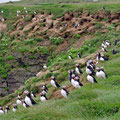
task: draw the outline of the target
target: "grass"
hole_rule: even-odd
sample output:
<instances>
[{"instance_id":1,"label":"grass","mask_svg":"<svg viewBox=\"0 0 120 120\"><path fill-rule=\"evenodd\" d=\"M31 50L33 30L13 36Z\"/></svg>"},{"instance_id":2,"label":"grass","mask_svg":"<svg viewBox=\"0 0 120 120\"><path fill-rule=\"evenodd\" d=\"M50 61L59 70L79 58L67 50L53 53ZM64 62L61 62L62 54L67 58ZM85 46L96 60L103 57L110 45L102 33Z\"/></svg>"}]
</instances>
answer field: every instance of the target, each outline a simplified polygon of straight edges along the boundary
<instances>
[{"instance_id":1,"label":"grass","mask_svg":"<svg viewBox=\"0 0 120 120\"><path fill-rule=\"evenodd\" d=\"M119 84L120 86L120 72L119 68L120 64L119 59L120 61L120 53L116 55L112 56L111 53L111 49L109 49L109 52L105 55L110 56L110 60L107 62L100 62L99 66L104 66L105 71L108 75L108 78L104 80L98 79L97 78L98 84L91 85L90 83L86 83L85 86L80 89L76 89L75 91L70 92L68 99L51 99L45 103L41 103L39 99L39 95L35 100L39 103L33 107L26 109L19 107L16 113L12 113L12 110L7 114L0 116L0 120L60 120L119 120L120 112L119 107L120 109L120 104L119 102L120 98L119 93L120 89ZM119 24L112 25L112 24L107 28L110 32L104 33L97 31L94 35L91 40L86 40L81 47L76 49L74 46L71 46L69 50L59 55L58 53L54 52L56 49L56 47L64 42L64 39L60 37L54 37L50 38L51 45L49 49L45 46L40 47L40 42L46 40L42 38L42 34L43 35L47 33L41 31L41 35L37 38L32 37L28 39L29 38L22 37L18 40L14 35L11 40L7 35L3 35L3 37L0 41L0 71L1 77L5 79L7 76L7 69L12 70L11 66L8 62L6 65L6 61L13 60L17 59L11 54L11 50L16 52L16 50L24 55L24 53L29 52L33 54L28 58L35 59L35 53L39 54L41 53L45 55L50 54L48 61L48 68L50 71L49 73L40 78L35 77L31 78L25 82L25 86L15 92L16 93L22 93L26 89L31 90L35 93L39 92L37 88L38 88L37 84L43 82L47 80L54 74L58 81L61 85L65 84L69 84L68 79L68 70L74 69L75 62L68 60L68 54L71 54L76 61L77 57L78 52L82 55L82 59L92 53L96 52L96 50L100 49L102 41L109 40L113 43L116 38L120 38L119 31L115 31L115 27L119 25ZM88 3L84 2L79 4L64 4L70 2L81 2L81 0L72 0L70 1L66 0L58 1L65 3L63 4L51 3L45 4L38 4L41 0L26 0L19 2L0 5L0 9L5 11L4 17L8 19L6 22L8 25L9 32L16 28L12 24L18 19L16 16L16 10L21 10L22 14L25 14L23 10L24 6L20 4L25 4L28 10L30 15L32 15L34 10L43 14L44 12L53 13L54 15L53 19L60 17L66 12L77 11L87 11L91 13L94 13L102 9L103 4L107 8L107 12L116 12L120 10L120 5L118 0L112 4L109 4L108 1L101 0L99 3ZM10 95L0 99L0 105L5 105L9 102L15 98L15 95ZM76 40L81 38L82 36L78 34L74 34L71 38ZM104 25L96 21L96 27L98 30ZM50 85L48 85L49 89L47 96L50 96L53 89ZM25 18L25 22L29 22L32 18L29 16ZM81 65L82 70L85 72L85 65ZM44 2L49 2L46 0L42 0ZM101 21L107 21L106 18ZM44 25L41 23L41 27ZM84 80L86 77L86 73L85 75ZM5 89L8 90L7 86ZM26 5L28 3L29 1L29 5Z\"/></svg>"},{"instance_id":2,"label":"grass","mask_svg":"<svg viewBox=\"0 0 120 120\"><path fill-rule=\"evenodd\" d=\"M100 66L104 65L106 73L108 74L108 78L104 80L98 79L98 84L91 85L90 83L87 83L83 88L75 90L76 91L71 92L68 98L68 99L55 99L50 100L45 103L43 103L39 102L38 104L31 108L25 109L19 107L17 112L13 113L11 112L5 115L1 115L0 120L5 120L6 118L9 120L15 120L13 119L22 120L43 120L41 119L49 120L51 119L56 120L70 120L68 119L77 120L109 120L119 120L120 113L119 112L120 105L119 101L120 97L119 94L120 88L118 82L119 78L120 78L119 74L120 74L119 68L120 62L119 64L120 54L116 54L118 55L111 56L109 61L107 62L100 63ZM39 101L39 95L36 99L36 101Z\"/></svg>"}]
</instances>

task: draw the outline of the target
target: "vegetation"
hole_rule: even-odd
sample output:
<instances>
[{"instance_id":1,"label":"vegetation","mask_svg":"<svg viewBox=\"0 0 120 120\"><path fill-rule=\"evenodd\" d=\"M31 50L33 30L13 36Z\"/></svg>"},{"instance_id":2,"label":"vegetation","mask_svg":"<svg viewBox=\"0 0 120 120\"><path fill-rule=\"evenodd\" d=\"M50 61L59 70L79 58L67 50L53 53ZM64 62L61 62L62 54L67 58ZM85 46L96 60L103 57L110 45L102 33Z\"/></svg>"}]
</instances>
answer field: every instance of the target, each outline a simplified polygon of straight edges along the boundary
<instances>
[{"instance_id":1,"label":"vegetation","mask_svg":"<svg viewBox=\"0 0 120 120\"><path fill-rule=\"evenodd\" d=\"M119 94L120 88L120 72L119 68L120 64L120 53L112 56L112 48L108 48L108 52L104 54L109 57L109 61L105 62L100 62L97 66L104 66L106 72L108 76L108 78L104 80L100 79L97 79L98 83L93 85L87 82L81 89L76 89L69 94L68 99L61 99L53 98L49 100L45 103L41 103L38 94L35 100L38 104L33 107L27 109L23 109L20 105L16 113L14 113L11 111L7 114L0 116L0 120L52 120L113 120L119 120L120 112L120 98ZM34 36L27 38L24 36L17 37L13 36L10 39L8 35L3 34L0 43L0 73L2 78L6 79L9 72L13 70L13 68L10 62L18 59L12 53L17 51L19 55L23 54L30 53L29 59L35 60L36 54L49 55L48 62L48 73L39 78L35 77L31 78L26 81L24 86L19 89L13 94L4 97L0 99L0 105L3 106L7 104L11 104L16 101L17 92L21 94L26 89L32 91L37 94L41 91L40 89L40 85L45 82L49 80L52 75L54 75L61 86L64 85L69 85L68 74L68 70L75 69L75 60L80 60L77 58L77 54L80 53L83 59L87 56L91 55L92 53L96 53L96 51L101 49L101 43L106 40L110 40L113 46L116 38L120 39L120 35L119 34L120 30L116 30L116 27L120 24L112 24L107 27L108 32L101 32L99 31L104 24L100 23L97 20L95 26L97 30L95 33L88 34L91 38L85 40L81 47L76 47L73 45L69 46L69 49L68 49L60 54L58 53L60 52L55 49L62 44L66 39L60 36L53 36L44 38L44 36L47 32L41 31L40 36L36 38ZM81 4L58 4L54 3L53 5L49 3L42 5L37 2L51 2L46 0L25 0L16 3L12 2L8 4L2 5L0 9L7 12L3 15L7 19L6 23L8 24L9 31L15 29L15 26L12 27L13 24L16 17L16 10L20 9L24 15L24 12L22 4L27 4L28 3L32 5L27 6L30 15L32 15L34 10L43 13L48 12L49 14L54 13L54 19L63 15L64 12L77 11L88 11L92 13L102 9L103 4L109 10L105 12L113 11L111 12L120 11L120 4L115 3L113 4L109 4L108 5L106 1L105 4L93 3L89 3L84 2ZM85 64L80 63L80 66L84 74L83 75L80 80L82 81L86 81ZM84 36L79 34L74 34L70 40L76 41ZM72 2L79 3L83 0L60 0L59 2L67 3ZM50 97L55 90L48 83L49 91L46 97ZM25 17L25 22L31 22L31 16ZM69 61L68 56L70 53L74 59ZM118 43L118 47L114 48L120 51L120 43ZM46 41L51 43L47 46L45 46ZM45 23L40 23L40 26L43 27ZM108 20L106 17L102 21L104 22ZM26 70L30 65L25 65ZM7 91L10 89L6 86L5 89ZM16 67L24 67L22 66L16 65ZM28 33L31 29L25 32ZM67 29L63 29L62 33L63 32ZM25 28L23 25L21 29ZM11 11L13 14L10 16ZM57 2L56 0L53 1ZM119 2L119 0L116 1Z\"/></svg>"}]
</instances>

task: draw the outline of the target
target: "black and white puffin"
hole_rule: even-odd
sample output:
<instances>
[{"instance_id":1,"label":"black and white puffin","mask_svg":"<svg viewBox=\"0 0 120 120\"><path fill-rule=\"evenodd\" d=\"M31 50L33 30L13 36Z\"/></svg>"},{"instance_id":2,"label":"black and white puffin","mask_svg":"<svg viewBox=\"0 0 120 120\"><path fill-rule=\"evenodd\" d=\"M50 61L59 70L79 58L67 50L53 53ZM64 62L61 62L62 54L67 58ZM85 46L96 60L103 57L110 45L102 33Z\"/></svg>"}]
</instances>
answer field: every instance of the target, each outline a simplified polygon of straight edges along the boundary
<instances>
[{"instance_id":1,"label":"black and white puffin","mask_svg":"<svg viewBox=\"0 0 120 120\"><path fill-rule=\"evenodd\" d=\"M118 53L120 52L118 50L117 52L114 48L112 51L113 56L114 55Z\"/></svg>"},{"instance_id":2,"label":"black and white puffin","mask_svg":"<svg viewBox=\"0 0 120 120\"><path fill-rule=\"evenodd\" d=\"M97 58L95 59L102 61L108 61L109 59L110 58L103 56L105 55L101 55L98 51L97 56Z\"/></svg>"},{"instance_id":3,"label":"black and white puffin","mask_svg":"<svg viewBox=\"0 0 120 120\"><path fill-rule=\"evenodd\" d=\"M22 105L21 97L18 95L16 102L17 105Z\"/></svg>"},{"instance_id":4,"label":"black and white puffin","mask_svg":"<svg viewBox=\"0 0 120 120\"><path fill-rule=\"evenodd\" d=\"M73 58L69 53L69 56L68 56L71 61Z\"/></svg>"},{"instance_id":5,"label":"black and white puffin","mask_svg":"<svg viewBox=\"0 0 120 120\"><path fill-rule=\"evenodd\" d=\"M106 40L105 44L109 47L111 46L111 44L109 40Z\"/></svg>"},{"instance_id":6,"label":"black and white puffin","mask_svg":"<svg viewBox=\"0 0 120 120\"><path fill-rule=\"evenodd\" d=\"M66 89L66 86L63 86L60 92L63 97L66 98L67 98L69 93Z\"/></svg>"},{"instance_id":7,"label":"black and white puffin","mask_svg":"<svg viewBox=\"0 0 120 120\"><path fill-rule=\"evenodd\" d=\"M15 103L14 102L12 111L15 112L16 112L17 108L17 104Z\"/></svg>"},{"instance_id":8,"label":"black and white puffin","mask_svg":"<svg viewBox=\"0 0 120 120\"><path fill-rule=\"evenodd\" d=\"M42 88L43 89L41 93L46 94L47 92L47 90Z\"/></svg>"},{"instance_id":9,"label":"black and white puffin","mask_svg":"<svg viewBox=\"0 0 120 120\"><path fill-rule=\"evenodd\" d=\"M43 103L44 102L48 100L46 96L46 94L40 93L40 99Z\"/></svg>"},{"instance_id":10,"label":"black and white puffin","mask_svg":"<svg viewBox=\"0 0 120 120\"><path fill-rule=\"evenodd\" d=\"M96 76L97 78L101 78L100 69L99 67L96 67L97 73L96 71Z\"/></svg>"},{"instance_id":11,"label":"black and white puffin","mask_svg":"<svg viewBox=\"0 0 120 120\"><path fill-rule=\"evenodd\" d=\"M32 92L31 91L31 96L34 98L36 98L36 95Z\"/></svg>"},{"instance_id":12,"label":"black and white puffin","mask_svg":"<svg viewBox=\"0 0 120 120\"><path fill-rule=\"evenodd\" d=\"M52 75L51 80L50 82L53 87L58 88L61 86L56 82L54 75L53 77Z\"/></svg>"},{"instance_id":13,"label":"black and white puffin","mask_svg":"<svg viewBox=\"0 0 120 120\"><path fill-rule=\"evenodd\" d=\"M22 99L22 104L24 108L26 108L30 106L27 104L25 104L27 103L23 100Z\"/></svg>"},{"instance_id":14,"label":"black and white puffin","mask_svg":"<svg viewBox=\"0 0 120 120\"><path fill-rule=\"evenodd\" d=\"M75 77L79 77L78 74L75 73L75 70L72 69L71 71L73 75L74 73Z\"/></svg>"},{"instance_id":15,"label":"black and white puffin","mask_svg":"<svg viewBox=\"0 0 120 120\"><path fill-rule=\"evenodd\" d=\"M91 59L87 62L93 69L94 71L95 69L95 65L92 59Z\"/></svg>"},{"instance_id":16,"label":"black and white puffin","mask_svg":"<svg viewBox=\"0 0 120 120\"><path fill-rule=\"evenodd\" d=\"M25 99L25 103L30 106L32 106L37 103L31 98L31 95L29 91L27 90L25 90L24 93L26 95Z\"/></svg>"},{"instance_id":17,"label":"black and white puffin","mask_svg":"<svg viewBox=\"0 0 120 120\"><path fill-rule=\"evenodd\" d=\"M83 74L82 70L80 68L79 64L76 64L76 68L75 69L78 75L79 74Z\"/></svg>"},{"instance_id":18,"label":"black and white puffin","mask_svg":"<svg viewBox=\"0 0 120 120\"><path fill-rule=\"evenodd\" d=\"M4 111L2 107L0 105L0 114L4 114Z\"/></svg>"},{"instance_id":19,"label":"black and white puffin","mask_svg":"<svg viewBox=\"0 0 120 120\"><path fill-rule=\"evenodd\" d=\"M95 72L92 66L88 63L87 64L86 68L86 72L87 74L92 73L90 74L95 75Z\"/></svg>"},{"instance_id":20,"label":"black and white puffin","mask_svg":"<svg viewBox=\"0 0 120 120\"><path fill-rule=\"evenodd\" d=\"M79 77L75 77L74 81L75 79L74 83L74 87L76 88L80 88L84 85L80 82Z\"/></svg>"},{"instance_id":21,"label":"black and white puffin","mask_svg":"<svg viewBox=\"0 0 120 120\"><path fill-rule=\"evenodd\" d=\"M11 109L7 106L5 106L4 112L7 113L9 113L7 112Z\"/></svg>"},{"instance_id":22,"label":"black and white puffin","mask_svg":"<svg viewBox=\"0 0 120 120\"><path fill-rule=\"evenodd\" d=\"M75 74L72 74L72 76L71 83L74 88L75 86Z\"/></svg>"},{"instance_id":23,"label":"black and white puffin","mask_svg":"<svg viewBox=\"0 0 120 120\"><path fill-rule=\"evenodd\" d=\"M92 83L97 83L96 79L94 77L91 73L88 73L87 80Z\"/></svg>"},{"instance_id":24,"label":"black and white puffin","mask_svg":"<svg viewBox=\"0 0 120 120\"><path fill-rule=\"evenodd\" d=\"M114 46L117 46L117 44L119 41L117 38L114 43Z\"/></svg>"},{"instance_id":25,"label":"black and white puffin","mask_svg":"<svg viewBox=\"0 0 120 120\"><path fill-rule=\"evenodd\" d=\"M47 84L43 84L42 89L43 89L47 91L48 89L46 85Z\"/></svg>"},{"instance_id":26,"label":"black and white puffin","mask_svg":"<svg viewBox=\"0 0 120 120\"><path fill-rule=\"evenodd\" d=\"M77 54L78 58L82 58L81 57L80 53Z\"/></svg>"},{"instance_id":27,"label":"black and white puffin","mask_svg":"<svg viewBox=\"0 0 120 120\"><path fill-rule=\"evenodd\" d=\"M45 63L43 66L44 69L47 69L47 65Z\"/></svg>"},{"instance_id":28,"label":"black and white puffin","mask_svg":"<svg viewBox=\"0 0 120 120\"><path fill-rule=\"evenodd\" d=\"M104 70L104 67L102 67L101 66L100 71L101 78L106 79L107 77L107 75Z\"/></svg>"},{"instance_id":29,"label":"black and white puffin","mask_svg":"<svg viewBox=\"0 0 120 120\"><path fill-rule=\"evenodd\" d=\"M71 84L72 75L72 71L68 71L69 75L69 80Z\"/></svg>"},{"instance_id":30,"label":"black and white puffin","mask_svg":"<svg viewBox=\"0 0 120 120\"><path fill-rule=\"evenodd\" d=\"M105 6L102 6L102 10L105 10L106 9Z\"/></svg>"},{"instance_id":31,"label":"black and white puffin","mask_svg":"<svg viewBox=\"0 0 120 120\"><path fill-rule=\"evenodd\" d=\"M102 51L105 52L107 52L106 48L102 47Z\"/></svg>"}]
</instances>

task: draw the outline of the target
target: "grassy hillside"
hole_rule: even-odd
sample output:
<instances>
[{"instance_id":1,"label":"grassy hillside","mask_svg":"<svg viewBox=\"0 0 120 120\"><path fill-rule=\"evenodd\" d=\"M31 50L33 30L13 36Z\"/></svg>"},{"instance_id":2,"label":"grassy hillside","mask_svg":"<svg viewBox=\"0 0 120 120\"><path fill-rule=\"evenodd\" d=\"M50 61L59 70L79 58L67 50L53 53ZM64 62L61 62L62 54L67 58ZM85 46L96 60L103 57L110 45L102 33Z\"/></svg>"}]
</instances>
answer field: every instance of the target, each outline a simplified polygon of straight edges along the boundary
<instances>
[{"instance_id":1,"label":"grassy hillside","mask_svg":"<svg viewBox=\"0 0 120 120\"><path fill-rule=\"evenodd\" d=\"M39 103L32 108L24 109L22 107L18 107L18 111L15 113L11 112L5 115L1 115L0 120L15 120L13 119L20 120L41 120L43 119L48 120L52 119L57 120L67 120L71 119L76 120L88 120L86 119L93 120L109 120L118 120L120 115L119 110L120 106L119 99L120 101L119 93L120 89L119 84L120 75L119 66L120 53L115 55L111 55L111 48L109 48L107 53L105 55L109 56L110 60L106 62L100 62L98 66L104 66L105 70L108 76L108 78L104 80L102 79L97 79L98 83L93 85L87 82L81 89L77 89L71 92L68 98L69 99L61 99L53 98L49 100L45 103L41 103L39 99L39 94L36 100ZM94 48L96 45L96 50L100 48L100 45L103 40L108 39L112 42L112 47L116 37L119 38L119 31L117 32L112 32L115 30L113 29L108 33L104 34L96 33L96 36L92 39L88 41L85 42L81 48L77 50L72 49L67 53L70 53L75 57L78 51L81 51L81 49L84 49L83 53L83 57L91 54L92 53L88 51L92 48L94 53ZM70 63L71 61L68 60L67 55L62 55L58 57L52 60L52 61L49 68L50 70L52 66L53 67L57 65L61 68L58 70L62 72L56 74L57 80L58 81L63 85L64 84L68 85L69 84L67 71L70 69L74 68L74 64ZM47 80L50 77L42 77L41 79L42 81L37 80L37 78L32 79L32 81L29 80L26 84L27 86L33 84L33 82L35 86L36 81L41 83ZM53 89L54 88L49 85L49 93L46 95L49 97L53 90ZM87 48L87 44L92 45ZM116 49L120 50L118 45ZM84 66L83 69L84 73L85 71ZM83 80L87 79L85 77ZM64 78L60 78L60 77L60 76ZM83 75L86 76L86 74Z\"/></svg>"},{"instance_id":2,"label":"grassy hillside","mask_svg":"<svg viewBox=\"0 0 120 120\"><path fill-rule=\"evenodd\" d=\"M19 105L16 114L11 111L7 114L0 116L0 120L119 120L120 114L120 98L119 94L120 88L119 86L120 82L120 53L112 56L112 50L114 46L114 42L116 38L120 39L120 29L116 29L119 27L119 23L115 24L111 23L106 28L108 32L101 31L101 28L105 26L105 23L101 25L100 21L96 21L95 27L98 29L94 32L81 34L73 34L71 38L66 39L58 38L60 39L55 38L57 37L48 39L49 35L45 40L42 35L38 38L33 37L29 38L25 36L15 37L16 36L9 37L9 34L15 30L16 30L13 25L19 18L16 17L16 10L21 10L23 15L25 14L23 10L24 6L23 3L30 4L26 5L30 15L32 15L35 9L39 13L47 12L46 13L52 12L54 16L53 20L54 19L60 18L65 12L70 11L82 11L90 13L95 13L101 9L104 4L107 9L105 13L112 12L120 12L120 4L117 4L118 0L113 4L90 3L74 4L51 4L39 5L39 0L32 1L28 0L23 0L25 1L15 3L19 5L15 5L12 3L0 5L0 11L2 10L6 11L3 17L8 19L4 23L8 25L8 30L6 35L2 33L2 38L0 41L0 60L2 61L0 64L0 73L4 75L2 77L6 79L7 75L7 69L13 70L10 65L3 61L8 61L13 60L13 64L16 59L11 55L13 51L17 51L23 54L23 57L27 53L31 53L29 57L31 61L35 59L35 54L41 54L45 55L49 53L48 62L48 70L42 70L43 74L41 78L33 77L26 81L24 86L15 91L15 93L9 95L3 98L0 98L0 105L5 106L6 104L10 105L16 101L17 92L21 94L26 89L27 89L36 93L37 97L35 100L38 104L33 107L25 109L20 106ZM98 83L96 84L91 84L87 82L86 78L87 74L85 72L85 63L87 55L90 59L95 59L96 52L101 50L101 43L106 40L110 40L112 47L108 48L108 52L104 53L105 55L109 57L109 61L104 62L100 62L97 66L104 66L106 72L109 77L106 79L97 79ZM71 89L69 94L68 99L60 99L59 89L55 90L50 84L50 76L54 75L61 86L65 84L69 87L71 87L69 83L68 76L68 70L75 69L75 63L79 63L84 73L81 77L80 81L85 84L82 88L78 89ZM40 102L40 98L39 94L41 86L46 81L49 88L49 92L47 93L48 101L44 103ZM70 46L64 51L59 51L63 44L67 44L70 43ZM77 53L80 52L82 56L82 60L77 58ZM68 57L69 53L73 56L74 60L69 60ZM22 68L28 69L29 65L27 66L21 66L17 65L17 68L21 67ZM115 49L120 51L120 41ZM47 47L42 43L46 42L50 43ZM102 21L103 22L107 21L107 18L103 18ZM80 2L80 0L75 1L71 0L73 2ZM84 42L81 42L83 38L84 38ZM69 2L66 0L62 1L65 2ZM41 2L48 2L47 0ZM36 4L38 5L33 5L33 3ZM26 24L29 22L31 21L27 21ZM5 89L8 90L7 86ZM66 43L66 41L70 41ZM58 50L57 52L54 50ZM23 5L18 4L19 3Z\"/></svg>"},{"instance_id":3,"label":"grassy hillside","mask_svg":"<svg viewBox=\"0 0 120 120\"><path fill-rule=\"evenodd\" d=\"M89 3L94 1L92 0L22 0L18 2L9 2L9 4L13 3L18 4L26 4L30 5L37 4L49 3L53 2L51 3ZM114 0L116 1L110 0L98 0L98 3L119 3L120 1L120 0Z\"/></svg>"}]
</instances>

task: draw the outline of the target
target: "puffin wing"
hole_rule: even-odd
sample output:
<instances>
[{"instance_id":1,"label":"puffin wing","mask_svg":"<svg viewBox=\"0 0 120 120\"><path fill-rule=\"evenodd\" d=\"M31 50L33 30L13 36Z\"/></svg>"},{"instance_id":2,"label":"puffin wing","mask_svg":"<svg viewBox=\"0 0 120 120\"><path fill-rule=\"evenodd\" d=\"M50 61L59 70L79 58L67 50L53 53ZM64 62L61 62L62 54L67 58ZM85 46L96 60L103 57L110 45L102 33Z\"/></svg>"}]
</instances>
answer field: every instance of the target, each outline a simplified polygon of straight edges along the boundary
<instances>
[{"instance_id":1,"label":"puffin wing","mask_svg":"<svg viewBox=\"0 0 120 120\"><path fill-rule=\"evenodd\" d=\"M32 104L36 104L36 103L31 97L31 100Z\"/></svg>"},{"instance_id":2,"label":"puffin wing","mask_svg":"<svg viewBox=\"0 0 120 120\"><path fill-rule=\"evenodd\" d=\"M59 88L61 86L55 81L56 86Z\"/></svg>"}]
</instances>

